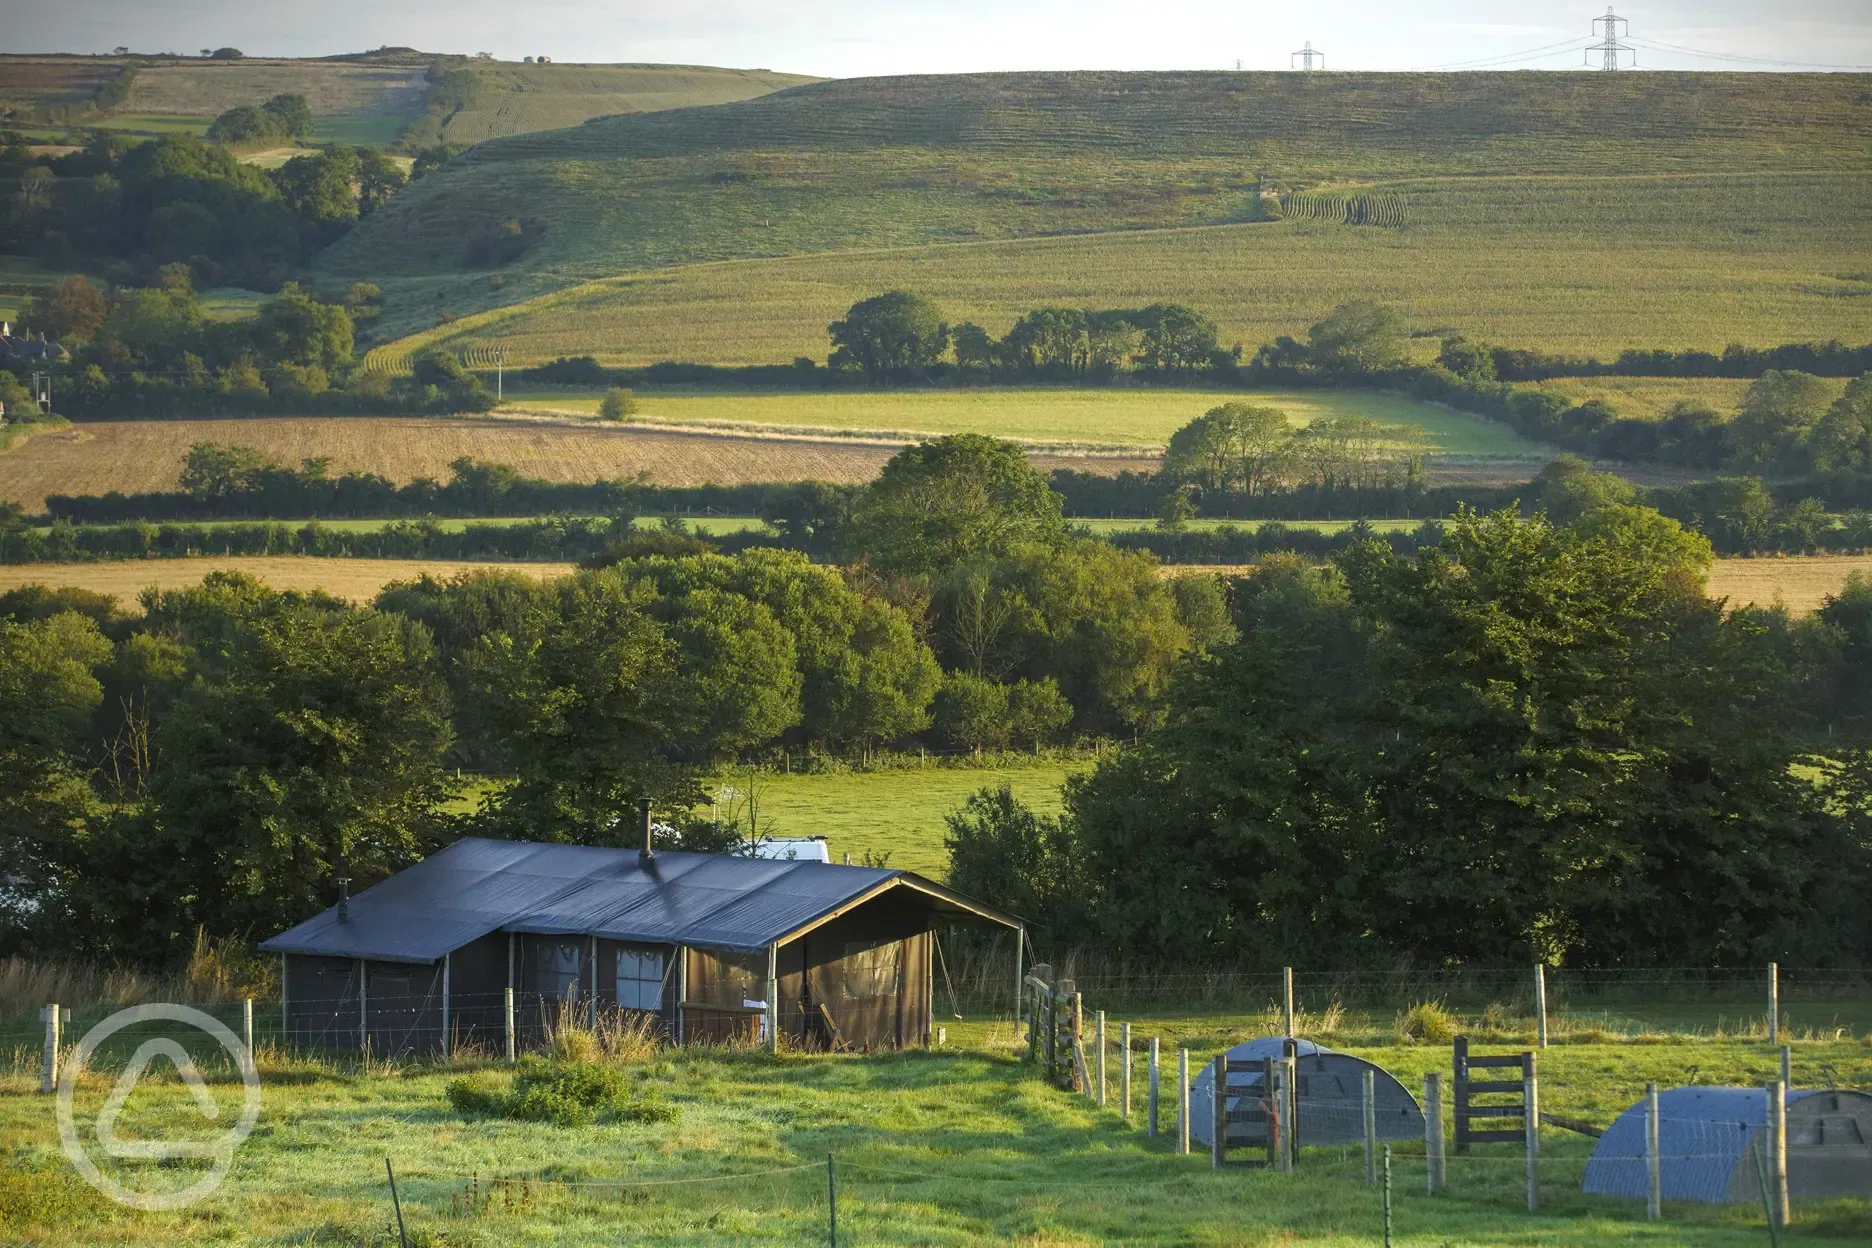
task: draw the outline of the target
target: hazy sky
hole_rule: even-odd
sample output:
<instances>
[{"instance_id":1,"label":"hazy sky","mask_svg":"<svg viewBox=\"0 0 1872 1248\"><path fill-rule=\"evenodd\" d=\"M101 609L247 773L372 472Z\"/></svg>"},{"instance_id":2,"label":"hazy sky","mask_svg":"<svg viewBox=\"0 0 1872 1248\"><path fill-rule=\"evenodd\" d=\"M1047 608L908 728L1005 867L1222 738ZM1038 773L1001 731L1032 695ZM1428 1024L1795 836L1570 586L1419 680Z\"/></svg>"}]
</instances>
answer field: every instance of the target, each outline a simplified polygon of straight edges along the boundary
<instances>
[{"instance_id":1,"label":"hazy sky","mask_svg":"<svg viewBox=\"0 0 1872 1248\"><path fill-rule=\"evenodd\" d=\"M1283 68L1306 40L1326 53L1328 69L1417 69L1512 55L1568 41L1585 43L1602 4L1545 0L1481 0L1467 4L1350 0L1330 5L1210 0L630 0L618 4L558 0L334 0L289 4L252 0L6 0L0 51L182 51L232 44L252 55L316 56L397 44L453 53L491 52L503 60L541 53L563 61L689 63L769 68L832 76L1017 69L1160 68ZM1772 69L1774 64L1701 58L1646 43L1805 65L1872 67L1872 1L1851 0L1665 0L1624 9L1642 68ZM1504 67L1561 69L1581 66L1581 52L1570 45Z\"/></svg>"}]
</instances>

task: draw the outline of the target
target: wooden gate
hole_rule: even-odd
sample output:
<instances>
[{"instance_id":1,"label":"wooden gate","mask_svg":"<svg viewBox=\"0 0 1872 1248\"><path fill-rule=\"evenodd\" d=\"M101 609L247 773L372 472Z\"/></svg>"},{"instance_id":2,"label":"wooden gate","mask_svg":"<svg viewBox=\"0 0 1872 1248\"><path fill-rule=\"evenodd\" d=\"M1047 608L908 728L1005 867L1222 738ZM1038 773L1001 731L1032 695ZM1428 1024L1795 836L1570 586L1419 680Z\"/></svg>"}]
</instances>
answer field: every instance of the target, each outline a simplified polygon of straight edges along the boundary
<instances>
[{"instance_id":1,"label":"wooden gate","mask_svg":"<svg viewBox=\"0 0 1872 1248\"><path fill-rule=\"evenodd\" d=\"M1502 1142L1526 1143L1530 1108L1527 1094L1535 1075L1535 1058L1532 1051L1509 1055L1471 1056L1467 1037L1459 1036L1454 1039L1453 1062L1454 1130L1456 1152L1465 1153L1471 1143ZM1512 1079L1472 1079L1472 1069L1514 1069L1519 1077ZM1475 1121L1516 1123L1512 1129L1500 1126L1477 1130L1470 1124ZM1477 1097L1497 1098L1511 1094L1514 1099L1478 1101Z\"/></svg>"}]
</instances>

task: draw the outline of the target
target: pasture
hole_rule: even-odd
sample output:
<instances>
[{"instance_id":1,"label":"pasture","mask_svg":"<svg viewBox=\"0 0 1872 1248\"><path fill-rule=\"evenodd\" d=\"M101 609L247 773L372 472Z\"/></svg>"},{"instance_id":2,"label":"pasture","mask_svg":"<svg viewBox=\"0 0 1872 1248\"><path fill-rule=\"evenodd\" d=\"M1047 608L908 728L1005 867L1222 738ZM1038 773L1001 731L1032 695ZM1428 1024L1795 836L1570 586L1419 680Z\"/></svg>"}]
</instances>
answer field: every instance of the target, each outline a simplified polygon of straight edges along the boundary
<instances>
[{"instance_id":1,"label":"pasture","mask_svg":"<svg viewBox=\"0 0 1872 1248\"><path fill-rule=\"evenodd\" d=\"M1492 422L1400 396L1358 391L1265 392L1162 388L998 388L783 394L767 392L688 393L642 390L635 424L717 428L768 426L801 433L838 432L902 440L931 435L979 433L1057 448L1160 450L1176 430L1220 403L1239 402L1280 408L1297 427L1325 416L1357 415L1391 427L1416 426L1428 436L1420 446L1432 462L1479 460L1524 462L1529 477L1555 453ZM515 389L509 403L517 409L595 414L600 393Z\"/></svg>"},{"instance_id":2,"label":"pasture","mask_svg":"<svg viewBox=\"0 0 1872 1248\"><path fill-rule=\"evenodd\" d=\"M449 1077L486 1064L355 1067L262 1052L260 1126L238 1152L230 1179L202 1205L172 1213L130 1213L99 1199L66 1162L29 1053L16 1051L12 1074L0 1077L0 1129L13 1147L0 1162L0 1226L12 1241L44 1246L321 1243L380 1246L397 1242L384 1158L395 1166L402 1216L414 1245L826 1243L828 1154L835 1158L840 1243L871 1245L1305 1244L1365 1248L1382 1240L1382 1194L1364 1184L1356 1148L1305 1148L1292 1175L1241 1163L1213 1172L1206 1155L1176 1156L1168 1133L1149 1139L1133 1117L1046 1084L1021 1060L1009 1022L948 1022L952 1048L864 1057L703 1051L657 1054L625 1064L626 1076L663 1094L679 1112L676 1124L574 1126L461 1120L444 1097ZM1766 1240L1760 1207L1666 1204L1664 1222L1647 1225L1642 1202L1581 1195L1578 1184L1592 1141L1552 1127L1542 1133L1542 1212L1526 1211L1522 1159L1513 1145L1485 1145L1449 1159L1449 1190L1424 1196L1422 1142L1394 1144L1392 1199L1399 1246L1536 1244L1564 1248L1619 1244L1750 1248ZM1639 1098L1647 1078L1668 1086L1766 1078L1774 1060L1765 1045L1705 1039L1643 1045L1561 1044L1542 1054L1543 1109L1602 1124ZM131 1092L124 1118L148 1136L186 1137L201 1113L175 1078L155 1070ZM1872 1230L1872 1206L1862 1199L1797 1204L1786 1242L1861 1242ZM1394 1038L1323 1036L1381 1064L1418 1090L1425 1070L1449 1070L1447 1045L1399 1046ZM1798 1078L1830 1066L1849 1086L1872 1080L1872 1051L1852 1041L1795 1045ZM1266 1034L1264 1018L1237 1014L1178 1020L1200 1035L1193 1065L1239 1038ZM76 1110L89 1123L109 1091L110 1067L81 1081ZM130 1162L139 1188L176 1187L186 1177ZM239 1087L222 1074L210 1088L219 1109L232 1110Z\"/></svg>"},{"instance_id":3,"label":"pasture","mask_svg":"<svg viewBox=\"0 0 1872 1248\"><path fill-rule=\"evenodd\" d=\"M1574 404L1597 400L1609 405L1619 417L1646 420L1662 419L1678 402L1705 407L1726 418L1738 409L1751 381L1743 379L1701 378L1596 377L1592 378L1562 378L1527 384L1559 395ZM1845 379L1822 378L1836 397L1847 384Z\"/></svg>"}]
</instances>

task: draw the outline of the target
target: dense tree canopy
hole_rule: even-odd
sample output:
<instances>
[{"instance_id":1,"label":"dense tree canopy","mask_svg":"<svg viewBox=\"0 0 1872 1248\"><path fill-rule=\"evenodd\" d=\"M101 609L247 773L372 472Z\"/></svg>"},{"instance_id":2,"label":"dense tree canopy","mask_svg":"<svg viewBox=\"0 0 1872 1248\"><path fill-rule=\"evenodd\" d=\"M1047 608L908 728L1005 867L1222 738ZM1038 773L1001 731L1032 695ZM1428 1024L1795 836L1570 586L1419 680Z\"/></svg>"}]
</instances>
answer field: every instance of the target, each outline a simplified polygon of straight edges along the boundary
<instances>
[{"instance_id":1,"label":"dense tree canopy","mask_svg":"<svg viewBox=\"0 0 1872 1248\"><path fill-rule=\"evenodd\" d=\"M896 454L856 502L846 536L847 544L878 569L894 574L926 574L948 568L971 555L1004 551L1021 542L1055 543L1064 535L1060 499L1017 445L981 435L961 434L919 443Z\"/></svg>"}]
</instances>

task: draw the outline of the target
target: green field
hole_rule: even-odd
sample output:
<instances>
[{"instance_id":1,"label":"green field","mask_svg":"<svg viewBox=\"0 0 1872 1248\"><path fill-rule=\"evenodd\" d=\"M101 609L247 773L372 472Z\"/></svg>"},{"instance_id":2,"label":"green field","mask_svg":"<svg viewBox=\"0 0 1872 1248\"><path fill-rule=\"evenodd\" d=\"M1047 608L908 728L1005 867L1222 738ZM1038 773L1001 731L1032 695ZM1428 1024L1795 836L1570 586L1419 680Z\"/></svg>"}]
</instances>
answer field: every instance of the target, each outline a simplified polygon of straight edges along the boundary
<instances>
[{"instance_id":1,"label":"green field","mask_svg":"<svg viewBox=\"0 0 1872 1248\"><path fill-rule=\"evenodd\" d=\"M1706 407L1726 417L1735 413L1752 381L1742 379L1599 377L1554 379L1532 384L1578 403L1597 399L1611 406L1620 417L1651 420L1662 418L1679 402ZM1845 388L1845 379L1821 379L1837 394Z\"/></svg>"},{"instance_id":2,"label":"green field","mask_svg":"<svg viewBox=\"0 0 1872 1248\"><path fill-rule=\"evenodd\" d=\"M773 426L786 429L903 436L979 432L1046 445L1160 449L1174 431L1214 406L1230 401L1274 405L1299 426L1325 415L1359 415L1389 426L1416 425L1429 436L1424 450L1440 459L1527 460L1532 466L1551 458L1552 452L1491 421L1393 395L1354 391L1259 392L1136 388L1135 389L999 388L816 393L640 391L638 423L713 426ZM599 392L509 389L508 405L519 409L596 413Z\"/></svg>"},{"instance_id":3,"label":"green field","mask_svg":"<svg viewBox=\"0 0 1872 1248\"><path fill-rule=\"evenodd\" d=\"M1634 75L1600 86L1572 74L1383 75L1061 74L858 80L807 86L742 103L604 120L570 130L493 141L400 199L322 258L329 273L387 279L386 329L409 333L450 315L449 342L505 342L513 359L588 352L610 360L771 361L824 353L823 325L856 298L896 285L922 290L995 331L1036 304L1127 306L1173 298L1201 307L1246 345L1298 329L1352 293L1397 300L1423 328L1459 328L1513 344L1607 353L1632 345L1709 345L1872 334L1866 289L1872 209L1858 98L1872 79L1843 75ZM1402 195L1402 229L1261 220L1255 168L1279 187L1332 183ZM509 216L535 222L538 241L495 287L461 268L461 239ZM471 319L477 309L557 293L494 326Z\"/></svg>"},{"instance_id":4,"label":"green field","mask_svg":"<svg viewBox=\"0 0 1872 1248\"><path fill-rule=\"evenodd\" d=\"M825 1244L828 1153L835 1157L840 1243L867 1245L1304 1245L1367 1248L1383 1240L1383 1197L1366 1184L1356 1147L1305 1148L1294 1174L1271 1173L1246 1159L1216 1173L1205 1155L1176 1156L1168 1129L1174 1074L1166 1086L1164 1134L1143 1133L1143 1063L1136 1061L1137 1109L1132 1117L1044 1083L1020 1060L1010 1024L948 1021L951 1049L875 1056L780 1056L707 1050L626 1062L626 1073L677 1106L675 1125L581 1127L461 1120L443 1095L450 1067L343 1067L263 1053L259 1128L237 1153L231 1177L206 1203L175 1213L129 1213L99 1199L69 1167L27 1051L0 1082L0 1229L10 1242L40 1246L323 1243L378 1246L397 1243L384 1159L391 1160L412 1245ZM1394 1243L1412 1248L1454 1244L1748 1248L1767 1242L1760 1206L1665 1205L1663 1222L1648 1225L1641 1201L1582 1196L1578 1186L1592 1140L1552 1127L1542 1132L1541 1212L1526 1211L1524 1162L1514 1145L1483 1145L1448 1158L1448 1191L1426 1197L1422 1141L1392 1145ZM1640 1098L1645 1083L1746 1083L1769 1075L1774 1058L1765 1045L1709 1041L1652 1045L1560 1045L1542 1053L1542 1107L1550 1113L1602 1124ZM140 1081L125 1106L124 1127L152 1139L199 1132L200 1110L163 1066ZM1783 1242L1862 1243L1872 1234L1872 1201L1799 1202ZM1826 1066L1851 1086L1872 1079L1872 1052L1853 1041L1795 1046L1796 1077L1811 1080ZM1420 1089L1424 1072L1449 1069L1448 1046L1338 1043ZM1215 1015L1201 1020L1196 1067L1227 1042L1267 1033L1264 1019ZM141 1190L173 1190L194 1177L141 1163L105 1163ZM75 1098L77 1121L94 1121L116 1070L102 1061ZM210 1090L225 1121L239 1109L239 1083L219 1074ZM466 1196L491 1190L492 1200L468 1212ZM1171 1031L1139 1018L1138 1038ZM1116 1095L1117 1050L1107 1068Z\"/></svg>"}]
</instances>

